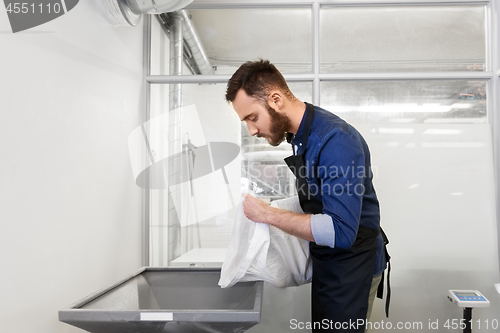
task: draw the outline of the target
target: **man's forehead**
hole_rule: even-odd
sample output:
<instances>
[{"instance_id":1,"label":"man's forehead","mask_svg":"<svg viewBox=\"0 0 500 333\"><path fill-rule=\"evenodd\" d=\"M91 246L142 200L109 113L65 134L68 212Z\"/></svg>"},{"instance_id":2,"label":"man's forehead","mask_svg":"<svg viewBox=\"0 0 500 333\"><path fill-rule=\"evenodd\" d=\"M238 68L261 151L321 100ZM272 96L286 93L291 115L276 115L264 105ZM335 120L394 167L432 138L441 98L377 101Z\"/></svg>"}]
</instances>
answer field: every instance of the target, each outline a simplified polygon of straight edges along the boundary
<instances>
[{"instance_id":1,"label":"man's forehead","mask_svg":"<svg viewBox=\"0 0 500 333\"><path fill-rule=\"evenodd\" d=\"M262 107L261 103L259 103L256 99L249 96L243 90L239 90L232 104L234 109L238 115L241 121L243 121L249 117L259 112Z\"/></svg>"}]
</instances>

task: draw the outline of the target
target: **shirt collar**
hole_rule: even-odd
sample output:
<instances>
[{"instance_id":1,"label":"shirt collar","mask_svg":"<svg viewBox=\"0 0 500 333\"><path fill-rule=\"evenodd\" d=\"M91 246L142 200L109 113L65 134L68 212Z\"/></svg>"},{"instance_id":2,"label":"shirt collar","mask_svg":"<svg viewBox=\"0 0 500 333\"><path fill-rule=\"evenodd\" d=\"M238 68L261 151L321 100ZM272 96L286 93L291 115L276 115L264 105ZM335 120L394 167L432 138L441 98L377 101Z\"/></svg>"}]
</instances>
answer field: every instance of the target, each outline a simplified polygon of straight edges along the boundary
<instances>
[{"instance_id":1,"label":"shirt collar","mask_svg":"<svg viewBox=\"0 0 500 333\"><path fill-rule=\"evenodd\" d=\"M294 144L296 145L300 142L302 142L303 133L305 124L305 120L307 112L307 105L302 119L296 134L294 136L293 133L287 133L287 134L286 138L288 143Z\"/></svg>"}]
</instances>

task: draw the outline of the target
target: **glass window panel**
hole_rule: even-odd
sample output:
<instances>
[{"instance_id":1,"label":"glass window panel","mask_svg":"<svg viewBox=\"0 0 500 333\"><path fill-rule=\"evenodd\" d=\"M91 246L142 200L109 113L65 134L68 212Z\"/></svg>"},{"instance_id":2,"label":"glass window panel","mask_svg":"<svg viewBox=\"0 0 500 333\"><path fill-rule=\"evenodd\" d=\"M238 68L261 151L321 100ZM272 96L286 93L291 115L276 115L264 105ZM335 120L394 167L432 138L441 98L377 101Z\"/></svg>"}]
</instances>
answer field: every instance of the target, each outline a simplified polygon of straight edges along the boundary
<instances>
[{"instance_id":1,"label":"glass window panel","mask_svg":"<svg viewBox=\"0 0 500 333\"><path fill-rule=\"evenodd\" d=\"M242 63L260 58L267 59L274 63L283 73L310 73L312 69L312 45L311 8L246 8L244 9L206 9L190 10L189 15L210 62L216 69L215 74L232 74ZM152 27L152 75L169 75L169 66L163 63L168 60L169 41L158 22L153 22ZM182 72L186 75L192 74L187 67Z\"/></svg>"},{"instance_id":2,"label":"glass window panel","mask_svg":"<svg viewBox=\"0 0 500 333\"><path fill-rule=\"evenodd\" d=\"M431 123L409 124L380 124L355 124L356 128L362 133L370 148L374 178L373 182L380 202L382 225L390 237L406 240L398 244L391 243L391 251L400 253L401 271L405 274L421 274L428 281L432 281L438 275L447 279L446 283L460 283L465 277L460 270L464 263L478 271L484 272L484 276L473 281L487 289L496 278L498 270L497 253L495 184L491 127L489 123L473 124L441 124ZM439 293L440 286L429 283L429 288L417 298L423 302L435 293ZM410 306L396 313L397 318L403 320L415 320L414 313L408 314L414 309ZM471 239L472 244L465 247L456 247L456 239L465 238ZM436 304L428 312L422 311L421 318L440 311L440 305ZM424 247L420 246L422 239L437 246ZM408 292L407 297L413 297L412 293ZM495 235L487 238L485 234Z\"/></svg>"},{"instance_id":3,"label":"glass window panel","mask_svg":"<svg viewBox=\"0 0 500 333\"><path fill-rule=\"evenodd\" d=\"M495 184L491 127L485 120L485 100L484 89L486 81L373 81L369 82L323 82L321 99L323 106L351 122L362 134L370 148L374 184L380 204L382 226L390 237L403 237L408 240L399 244L392 243L391 251L395 249L402 257L402 272L410 275L416 272L424 272L425 278L430 281L437 273L449 276L449 280L459 282L464 276L457 273L464 264L464 257L470 267L487 273L478 283L486 288L498 270L496 237L491 237L489 241L479 238L488 230L496 236ZM431 107L438 111L440 107L456 104L473 105L471 114L464 115L458 110L443 112L427 112L424 108ZM474 252L471 256L469 247L460 249L453 245L453 239L467 237L476 240ZM436 247L419 248L418 242L424 238L431 244L438 244L439 258L433 255L436 251ZM439 287L430 286L429 290L418 297L422 301L438 291ZM397 312L398 318L411 320L408 309ZM401 112L406 103L411 103L412 112ZM357 110L351 114L339 112L344 107ZM371 112L360 112L363 106L372 108ZM439 305L435 305L428 313L439 311ZM481 225L470 224L471 219L478 221ZM394 112L384 113L391 107Z\"/></svg>"},{"instance_id":4,"label":"glass window panel","mask_svg":"<svg viewBox=\"0 0 500 333\"><path fill-rule=\"evenodd\" d=\"M150 210L151 221L150 242L151 264L161 266L189 266L192 262L196 265L218 266L222 263L230 237L235 213L235 206L240 197L241 159L240 149L241 143L240 120L224 99L226 84L196 84L172 85L153 84L151 88L151 119L144 127L149 129L147 144L152 160L147 167L150 172L152 190ZM179 105L172 104L171 96L174 92L180 101Z\"/></svg>"},{"instance_id":5,"label":"glass window panel","mask_svg":"<svg viewBox=\"0 0 500 333\"><path fill-rule=\"evenodd\" d=\"M321 105L328 110L353 123L374 123L381 122L404 123L486 123L486 80L433 80L423 81L415 80L413 81L330 81L321 83Z\"/></svg>"},{"instance_id":6,"label":"glass window panel","mask_svg":"<svg viewBox=\"0 0 500 333\"><path fill-rule=\"evenodd\" d=\"M311 103L312 101L312 82L287 82L288 85L290 90L294 95L297 98L302 101Z\"/></svg>"},{"instance_id":7,"label":"glass window panel","mask_svg":"<svg viewBox=\"0 0 500 333\"><path fill-rule=\"evenodd\" d=\"M485 71L485 44L485 6L472 5L468 6L404 6L344 7L334 7L320 8L320 51L321 73L346 72L437 71Z\"/></svg>"},{"instance_id":8,"label":"glass window panel","mask_svg":"<svg viewBox=\"0 0 500 333\"><path fill-rule=\"evenodd\" d=\"M151 262L153 266L183 266L190 265L221 266L229 242L237 206L243 190L253 189L261 198L275 198L292 195L294 190L294 181L282 158L292 154L287 143L273 149L264 139L249 137L245 124L241 122L231 106L224 100L226 84L153 84L151 88L151 120L143 125L149 132L146 141L140 132L138 137L148 143L144 145L149 151L150 160L142 167L150 171L151 191L150 214L151 218L150 243ZM311 100L312 83L308 82L293 82L288 84L299 99ZM180 98L180 105L174 105L171 100L174 93Z\"/></svg>"}]
</instances>

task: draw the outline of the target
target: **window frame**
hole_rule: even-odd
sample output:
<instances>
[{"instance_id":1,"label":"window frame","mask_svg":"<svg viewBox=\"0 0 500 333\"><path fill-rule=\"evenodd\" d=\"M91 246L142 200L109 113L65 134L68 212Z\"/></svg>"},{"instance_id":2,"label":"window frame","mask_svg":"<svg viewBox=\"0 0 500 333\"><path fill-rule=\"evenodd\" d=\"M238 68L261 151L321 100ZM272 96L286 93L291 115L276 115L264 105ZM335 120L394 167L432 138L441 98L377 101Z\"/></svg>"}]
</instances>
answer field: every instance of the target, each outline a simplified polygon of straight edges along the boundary
<instances>
[{"instance_id":1,"label":"window frame","mask_svg":"<svg viewBox=\"0 0 500 333\"><path fill-rule=\"evenodd\" d=\"M367 0L293 1L275 0L270 2L265 0L242 1L228 0L196 0L185 9L219 9L232 8L236 9L255 8L310 8L312 12L312 73L302 74L284 74L285 79L290 82L312 82L312 103L319 105L321 100L320 91L320 83L326 81L349 81L440 80L485 80L487 89L487 120L492 129L493 139L497 211L497 226L500 213L500 208L498 190L498 183L500 179L500 118L498 114L500 110L500 41L500 2L491 0L442 0L438 1L422 0ZM462 6L465 5L485 5L486 70L482 72L451 71L447 72L388 72L366 73L320 73L320 27L319 20L321 8L343 7L404 6ZM143 75L145 102L143 106L143 124L150 119L150 84L188 84L227 83L231 75L181 75L177 76L163 75L151 75L151 19L151 15L146 15L144 20ZM151 261L150 245L151 189L146 187L143 191L142 208L142 266L149 266ZM146 151L143 158L148 158Z\"/></svg>"}]
</instances>

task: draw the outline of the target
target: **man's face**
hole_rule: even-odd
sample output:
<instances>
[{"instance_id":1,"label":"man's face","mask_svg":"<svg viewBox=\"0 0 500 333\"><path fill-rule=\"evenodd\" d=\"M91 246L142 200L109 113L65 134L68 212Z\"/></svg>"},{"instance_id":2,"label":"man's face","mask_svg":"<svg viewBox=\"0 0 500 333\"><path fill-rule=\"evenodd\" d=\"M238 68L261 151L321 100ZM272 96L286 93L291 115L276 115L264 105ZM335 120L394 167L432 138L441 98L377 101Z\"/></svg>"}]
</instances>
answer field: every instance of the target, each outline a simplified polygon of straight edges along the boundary
<instances>
[{"instance_id":1,"label":"man's face","mask_svg":"<svg viewBox=\"0 0 500 333\"><path fill-rule=\"evenodd\" d=\"M232 103L235 110L241 120L246 122L250 135L265 138L271 146L276 146L285 140L286 133L290 127L291 121L287 115L275 110L268 104L263 105L262 103L250 97L241 88Z\"/></svg>"}]
</instances>

